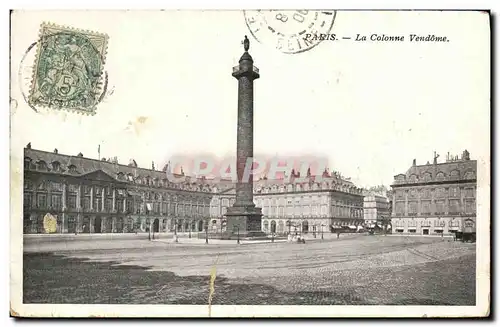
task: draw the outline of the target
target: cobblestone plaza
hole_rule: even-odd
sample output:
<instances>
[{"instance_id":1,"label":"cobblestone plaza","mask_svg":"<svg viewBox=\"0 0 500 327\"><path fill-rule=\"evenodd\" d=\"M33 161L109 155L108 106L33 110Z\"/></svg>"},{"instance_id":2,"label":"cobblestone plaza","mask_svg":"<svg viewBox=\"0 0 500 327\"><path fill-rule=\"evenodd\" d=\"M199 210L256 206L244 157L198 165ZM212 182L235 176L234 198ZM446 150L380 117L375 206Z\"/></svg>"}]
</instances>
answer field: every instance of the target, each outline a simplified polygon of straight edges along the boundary
<instances>
[{"instance_id":1,"label":"cobblestone plaza","mask_svg":"<svg viewBox=\"0 0 500 327\"><path fill-rule=\"evenodd\" d=\"M171 237L150 242L146 237L110 240L98 235L91 241L82 239L83 235L75 236L73 240L55 241L25 240L24 302L32 303L136 303L207 304L211 269L216 267L214 304L347 304L454 305L475 305L475 244L458 242L448 237L363 236L352 234L337 238L330 234L325 240L308 238L305 244L281 242L269 243L244 243L238 245L233 241L215 240L208 245L198 241L180 237L179 243L172 243Z\"/></svg>"}]
</instances>

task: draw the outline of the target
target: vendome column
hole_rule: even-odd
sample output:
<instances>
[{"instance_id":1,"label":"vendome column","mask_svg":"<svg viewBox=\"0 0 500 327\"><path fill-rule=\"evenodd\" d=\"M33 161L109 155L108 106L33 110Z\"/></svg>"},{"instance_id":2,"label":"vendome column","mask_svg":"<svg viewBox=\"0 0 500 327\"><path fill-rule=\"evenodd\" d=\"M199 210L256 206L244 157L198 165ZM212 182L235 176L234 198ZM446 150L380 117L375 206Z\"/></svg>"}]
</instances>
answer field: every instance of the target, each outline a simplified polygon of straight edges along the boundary
<instances>
[{"instance_id":1,"label":"vendome column","mask_svg":"<svg viewBox=\"0 0 500 327\"><path fill-rule=\"evenodd\" d=\"M249 40L245 35L244 46L245 51L239 61L239 65L233 68L232 76L238 80L238 111L237 134L237 174L236 197L234 205L228 208L226 215L227 219L227 231L233 235L238 233L243 237L250 237L263 235L261 228L261 221L262 215L261 208L257 208L253 201L253 176L244 176L245 168L247 161L251 163L253 160L253 85L254 80L260 77L258 68L253 66L253 60L248 52L249 48Z\"/></svg>"}]
</instances>

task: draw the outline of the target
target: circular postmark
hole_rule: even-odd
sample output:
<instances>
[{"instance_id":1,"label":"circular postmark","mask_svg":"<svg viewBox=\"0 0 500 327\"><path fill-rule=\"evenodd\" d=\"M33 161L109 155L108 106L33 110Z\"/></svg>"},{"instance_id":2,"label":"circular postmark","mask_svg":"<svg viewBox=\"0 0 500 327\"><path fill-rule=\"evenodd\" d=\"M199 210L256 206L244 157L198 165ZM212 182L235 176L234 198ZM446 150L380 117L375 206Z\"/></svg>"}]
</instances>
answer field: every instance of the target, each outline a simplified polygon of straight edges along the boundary
<instances>
[{"instance_id":1,"label":"circular postmark","mask_svg":"<svg viewBox=\"0 0 500 327\"><path fill-rule=\"evenodd\" d=\"M22 96L28 105L37 112L42 108L59 109L79 112L93 115L97 104L102 101L107 91L108 75L103 69L105 59L103 50L99 51L95 44L96 40L84 34L73 31L60 31L46 35L42 35L40 39L30 45L21 60L18 74Z\"/></svg>"},{"instance_id":2,"label":"circular postmark","mask_svg":"<svg viewBox=\"0 0 500 327\"><path fill-rule=\"evenodd\" d=\"M310 50L321 42L325 38L311 37L317 35L329 35L334 23L336 11L322 11L300 10L289 11L279 10L257 10L255 11L244 11L245 21L253 37L260 43L270 45L282 52L290 54L299 53Z\"/></svg>"}]
</instances>

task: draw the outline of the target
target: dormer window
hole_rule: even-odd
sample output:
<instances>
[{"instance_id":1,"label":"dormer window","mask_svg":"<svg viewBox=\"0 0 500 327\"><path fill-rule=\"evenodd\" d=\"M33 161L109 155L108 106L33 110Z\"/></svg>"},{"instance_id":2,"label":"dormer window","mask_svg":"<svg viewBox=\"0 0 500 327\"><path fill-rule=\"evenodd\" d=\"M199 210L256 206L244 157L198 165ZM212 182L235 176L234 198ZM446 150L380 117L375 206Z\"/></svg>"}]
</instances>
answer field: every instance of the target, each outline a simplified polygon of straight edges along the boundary
<instances>
[{"instance_id":1,"label":"dormer window","mask_svg":"<svg viewBox=\"0 0 500 327\"><path fill-rule=\"evenodd\" d=\"M77 173L76 166L74 165L70 165L68 168L69 173L73 173L71 174Z\"/></svg>"},{"instance_id":2,"label":"dormer window","mask_svg":"<svg viewBox=\"0 0 500 327\"><path fill-rule=\"evenodd\" d=\"M54 161L53 163L52 161L52 170L56 172L60 172L61 169L60 164L58 161Z\"/></svg>"},{"instance_id":3,"label":"dormer window","mask_svg":"<svg viewBox=\"0 0 500 327\"><path fill-rule=\"evenodd\" d=\"M25 170L29 170L31 165L31 158L26 157L24 160L24 168Z\"/></svg>"},{"instance_id":4,"label":"dormer window","mask_svg":"<svg viewBox=\"0 0 500 327\"><path fill-rule=\"evenodd\" d=\"M45 161L42 160L38 162L38 170L45 171L47 171L47 163L46 165Z\"/></svg>"}]
</instances>

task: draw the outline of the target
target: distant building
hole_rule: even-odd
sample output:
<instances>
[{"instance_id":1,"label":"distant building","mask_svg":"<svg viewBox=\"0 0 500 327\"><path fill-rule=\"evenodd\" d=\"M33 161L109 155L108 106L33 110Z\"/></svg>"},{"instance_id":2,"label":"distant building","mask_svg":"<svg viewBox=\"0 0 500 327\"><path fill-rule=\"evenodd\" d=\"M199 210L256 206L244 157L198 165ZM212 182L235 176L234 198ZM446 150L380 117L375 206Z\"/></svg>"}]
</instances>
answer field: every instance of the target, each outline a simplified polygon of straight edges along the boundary
<instances>
[{"instance_id":1,"label":"distant building","mask_svg":"<svg viewBox=\"0 0 500 327\"><path fill-rule=\"evenodd\" d=\"M264 179L254 182L254 199L256 206L262 208L262 232L284 234L290 232L312 233L317 232L329 232L342 228L356 230L363 225L363 200L362 189L355 186L351 181L344 179L337 175L331 175L324 173L321 181L315 181L315 176L308 176L305 182L298 182L298 175L293 175L289 184L279 180L270 180ZM212 230L224 230L224 215L226 208L233 203L235 195L234 188L215 194L211 203L211 214Z\"/></svg>"},{"instance_id":2,"label":"distant building","mask_svg":"<svg viewBox=\"0 0 500 327\"><path fill-rule=\"evenodd\" d=\"M393 233L424 235L448 235L458 231L463 231L465 227L475 229L476 219L476 186L477 164L476 160L470 160L469 152L465 150L460 157L448 155L445 162L439 164L437 160L439 156L435 154L432 164L428 162L424 165L416 165L416 159L406 173L395 175L392 187L393 191L392 216L392 227Z\"/></svg>"},{"instance_id":3,"label":"distant building","mask_svg":"<svg viewBox=\"0 0 500 327\"><path fill-rule=\"evenodd\" d=\"M363 210L364 212L364 220L365 226L370 227L374 227L378 223L380 228L383 228L382 222L385 220L390 219L391 213L389 210L389 203L388 199L384 196L373 194L367 194L364 198Z\"/></svg>"}]
</instances>

